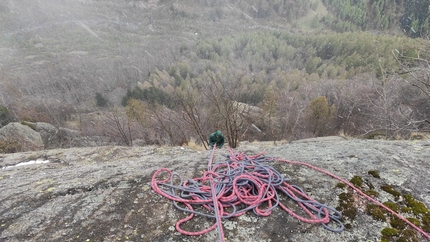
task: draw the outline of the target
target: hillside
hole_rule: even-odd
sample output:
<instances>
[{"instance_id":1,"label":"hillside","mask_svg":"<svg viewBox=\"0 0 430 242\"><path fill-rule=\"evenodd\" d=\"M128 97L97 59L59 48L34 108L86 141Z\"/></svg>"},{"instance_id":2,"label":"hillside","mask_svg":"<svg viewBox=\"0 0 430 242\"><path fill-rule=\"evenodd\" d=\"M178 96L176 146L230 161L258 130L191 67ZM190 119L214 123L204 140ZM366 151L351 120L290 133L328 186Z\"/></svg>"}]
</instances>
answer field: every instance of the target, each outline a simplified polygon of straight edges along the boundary
<instances>
[{"instance_id":1,"label":"hillside","mask_svg":"<svg viewBox=\"0 0 430 242\"><path fill-rule=\"evenodd\" d=\"M207 135L215 129L224 129L232 144L240 140L290 140L343 133L360 137L383 135L388 138L408 137L415 132L429 132L429 93L427 61L430 55L426 35L428 20L421 4L428 1L398 1L390 7L387 1L319 1L315 0L283 1L194 0L185 2L161 0L131 1L53 1L24 1L0 2L1 35L0 44L0 126L12 121L43 122L80 131L82 136L106 136L128 145L135 139L142 140L147 144L181 144L193 140L204 144ZM411 31L402 26L401 19L411 19L415 27L420 29L420 38L411 38ZM257 114L246 113L251 109L240 109L241 102L261 111ZM378 21L389 21L389 25L382 28Z\"/></svg>"},{"instance_id":2,"label":"hillside","mask_svg":"<svg viewBox=\"0 0 430 242\"><path fill-rule=\"evenodd\" d=\"M0 240L5 242L30 241L221 241L216 230L197 236L182 235L175 228L175 224L188 215L175 208L170 200L155 193L151 187L151 178L157 169L166 168L176 173L184 180L201 177L208 168L210 152L181 147L150 146L144 147L107 147L61 149L0 155ZM407 218L430 235L429 211L430 141L394 141L345 139L338 137L329 137L287 143L259 142L242 142L235 152L243 152L250 157L265 152L264 156L279 158L283 160L300 161L318 167L354 184L367 194ZM345 229L341 232L331 232L319 224L312 225L298 220L279 207L275 208L269 216L257 216L251 211L241 216L221 220L226 241L322 241L350 242L357 241L428 241L422 234L384 210L373 206L366 198L334 178L303 165L295 165L280 161L272 161L264 163L272 167L289 180L289 184L299 186L313 199L336 209L342 213ZM187 230L199 231L212 225L215 220L196 215L191 221L180 227ZM291 198L281 193L280 202L301 216L306 216ZM228 149L216 150L213 162L224 162Z\"/></svg>"},{"instance_id":3,"label":"hillside","mask_svg":"<svg viewBox=\"0 0 430 242\"><path fill-rule=\"evenodd\" d=\"M3 99L15 99L30 96L34 99L43 98L46 103L53 105L57 99L63 102L82 105L99 92L108 96L124 95L124 88L133 87L139 82L144 82L148 75L158 69L165 69L175 62L188 58L182 51L210 38L235 37L248 32L264 33L271 30L300 33L304 30L311 33L330 32L336 30L324 23L324 18L337 15L341 8L336 2L307 1L268 1L264 3L260 1L195 1L181 3L174 1L64 1L50 1L36 2L32 1L6 2L0 4L2 29L1 52L2 53L1 82L6 87L2 91ZM236 58L240 63L238 68L256 63ZM392 16L392 26L399 18ZM276 63L271 69L280 66L284 63ZM375 27L367 30L379 30ZM297 68L289 65L291 70Z\"/></svg>"}]
</instances>

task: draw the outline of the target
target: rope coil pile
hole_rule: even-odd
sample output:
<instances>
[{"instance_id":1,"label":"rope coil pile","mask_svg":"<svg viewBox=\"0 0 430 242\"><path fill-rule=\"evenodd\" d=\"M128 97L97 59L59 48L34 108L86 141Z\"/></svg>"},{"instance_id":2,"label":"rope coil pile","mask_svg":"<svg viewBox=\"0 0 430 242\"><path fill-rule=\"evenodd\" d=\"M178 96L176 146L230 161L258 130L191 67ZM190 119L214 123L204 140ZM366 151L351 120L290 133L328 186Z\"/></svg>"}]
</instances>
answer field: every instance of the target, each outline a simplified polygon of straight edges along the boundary
<instances>
[{"instance_id":1,"label":"rope coil pile","mask_svg":"<svg viewBox=\"0 0 430 242\"><path fill-rule=\"evenodd\" d=\"M247 156L243 153L236 153L231 149L226 161L217 163L212 166L213 152L208 164L208 170L204 172L202 177L184 180L178 175L165 168L158 169L153 175L151 185L155 192L171 200L176 208L190 214L185 218L176 223L177 232L188 235L202 235L218 227L218 231L221 241L224 237L222 230L221 220L240 216L251 210L258 216L269 216L274 209L279 206L289 214L300 221L313 224L320 224L329 231L340 232L345 228L341 221L341 214L333 208L312 199L299 187L288 183L289 179L284 177L276 170L266 163L276 160L262 155ZM181 225L192 219L194 214L217 219L213 225L200 231L186 231L182 229ZM280 198L282 194L297 202L307 216L299 215L280 202ZM192 206L200 205L207 209L206 213L196 211ZM183 203L186 208L181 207L177 203ZM179 181L179 185L174 185L175 181Z\"/></svg>"}]
</instances>

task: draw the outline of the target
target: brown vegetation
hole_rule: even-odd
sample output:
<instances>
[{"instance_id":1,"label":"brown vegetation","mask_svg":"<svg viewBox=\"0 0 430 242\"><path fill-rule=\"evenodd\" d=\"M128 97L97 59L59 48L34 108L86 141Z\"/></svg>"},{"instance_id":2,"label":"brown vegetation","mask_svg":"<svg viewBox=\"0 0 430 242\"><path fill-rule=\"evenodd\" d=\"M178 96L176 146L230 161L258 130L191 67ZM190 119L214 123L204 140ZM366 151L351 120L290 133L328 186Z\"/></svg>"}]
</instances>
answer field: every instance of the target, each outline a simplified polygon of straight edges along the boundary
<instances>
[{"instance_id":1,"label":"brown vegetation","mask_svg":"<svg viewBox=\"0 0 430 242\"><path fill-rule=\"evenodd\" d=\"M354 1L355 12L339 1L323 1L328 10L327 16L319 22L317 15L309 33L303 33L296 21L318 10L318 1L234 1L227 4L221 1L194 1L182 4L166 1L122 3L114 2L102 13L97 12L104 2L87 2L76 5L70 2L64 6L81 9L79 24L61 19L63 15L73 18L65 10L58 16L55 2L32 3L28 1L4 5L5 13L1 18L11 25L7 28L9 38L1 41L7 47L1 50L9 59L0 68L0 103L6 115L0 116L2 125L10 121L48 122L56 126L66 126L71 123L84 136L103 136L126 145L132 145L134 140L147 144L185 145L192 139L207 148L207 136L216 129L222 129L230 146L236 147L241 140L291 140L342 133L348 135L362 137L407 138L412 133L425 133L430 131L430 91L428 62L430 55L427 41L400 36L394 30L389 36L372 32L342 32L355 29L379 29L380 23L386 31L395 28L394 23L377 14L372 6L363 5L364 1ZM41 7L22 16L22 22L13 20L19 18L15 13L19 4L42 5L52 14L50 21ZM374 5L383 9L386 14L398 18L404 9L387 6L386 1L377 0ZM327 29L320 31L314 26L325 24ZM25 28L29 22L39 23L33 28ZM366 11L374 20L361 18ZM101 17L106 15L116 16L117 20ZM421 33L425 32L425 22L416 24L424 26Z\"/></svg>"}]
</instances>

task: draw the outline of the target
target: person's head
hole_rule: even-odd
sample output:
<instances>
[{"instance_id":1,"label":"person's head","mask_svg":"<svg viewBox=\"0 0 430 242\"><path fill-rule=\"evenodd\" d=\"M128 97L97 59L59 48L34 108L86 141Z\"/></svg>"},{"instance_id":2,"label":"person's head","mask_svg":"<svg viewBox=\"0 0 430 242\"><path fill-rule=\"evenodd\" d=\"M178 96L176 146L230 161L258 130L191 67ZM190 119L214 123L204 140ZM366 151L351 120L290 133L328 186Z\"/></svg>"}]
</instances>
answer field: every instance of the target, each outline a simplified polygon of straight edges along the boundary
<instances>
[{"instance_id":1,"label":"person's head","mask_svg":"<svg viewBox=\"0 0 430 242\"><path fill-rule=\"evenodd\" d=\"M219 130L218 129L215 133L215 135L218 139L221 135L222 137L222 132Z\"/></svg>"}]
</instances>

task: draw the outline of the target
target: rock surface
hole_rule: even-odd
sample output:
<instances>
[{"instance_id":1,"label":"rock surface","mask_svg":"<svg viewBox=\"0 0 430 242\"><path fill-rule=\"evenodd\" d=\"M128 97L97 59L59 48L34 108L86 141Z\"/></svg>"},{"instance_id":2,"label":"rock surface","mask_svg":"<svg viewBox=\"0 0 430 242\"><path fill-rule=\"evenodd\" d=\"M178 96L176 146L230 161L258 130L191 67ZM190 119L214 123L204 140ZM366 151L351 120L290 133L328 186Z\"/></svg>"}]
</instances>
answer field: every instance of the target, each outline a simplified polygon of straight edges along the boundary
<instances>
[{"instance_id":1,"label":"rock surface","mask_svg":"<svg viewBox=\"0 0 430 242\"><path fill-rule=\"evenodd\" d=\"M45 149L67 148L78 147L91 147L111 145L117 145L121 143L120 141L114 141L111 137L103 136L82 136L79 131L62 127L56 127L48 123L42 122L25 122L26 125L16 122L11 122L7 126L0 128L0 144L5 144L0 147L0 152L21 152Z\"/></svg>"},{"instance_id":2,"label":"rock surface","mask_svg":"<svg viewBox=\"0 0 430 242\"><path fill-rule=\"evenodd\" d=\"M0 154L0 241L10 242L23 241L220 241L216 230L200 236L182 235L175 230L175 223L187 215L174 208L171 201L155 193L150 186L151 177L156 170L164 167L178 173L183 179L200 177L207 168L209 152L180 147L129 147L108 146L102 147L58 149L9 154ZM430 207L430 140L412 141L346 140L340 138L323 138L276 145L272 142L258 143L243 142L236 151L252 155L265 151L265 155L312 164L348 180L357 175L371 182L380 194L376 199L381 202L394 201L394 196L379 189L382 184L390 184L398 191L409 194ZM365 241L380 241L382 229L389 226L386 221L377 221L360 209L350 228L338 233L328 231L320 225L312 225L300 222L278 207L268 217L258 217L252 213L222 221L226 241ZM272 166L291 179L290 183L300 186L313 198L332 207L338 206L338 195L348 189L336 188L338 180L307 167L274 161ZM202 229L213 224L213 220L196 216L186 227ZM228 149L216 151L215 161L223 161ZM371 170L377 170L382 178L378 179L367 173ZM294 203L284 201L293 210L299 208ZM417 241L428 241L419 235Z\"/></svg>"},{"instance_id":3,"label":"rock surface","mask_svg":"<svg viewBox=\"0 0 430 242\"><path fill-rule=\"evenodd\" d=\"M77 131L61 127L57 128L52 125L48 123L40 122L36 122L38 123L34 123L35 129L41 136L46 150L47 149L62 148L79 147L83 145L79 132Z\"/></svg>"}]
</instances>

